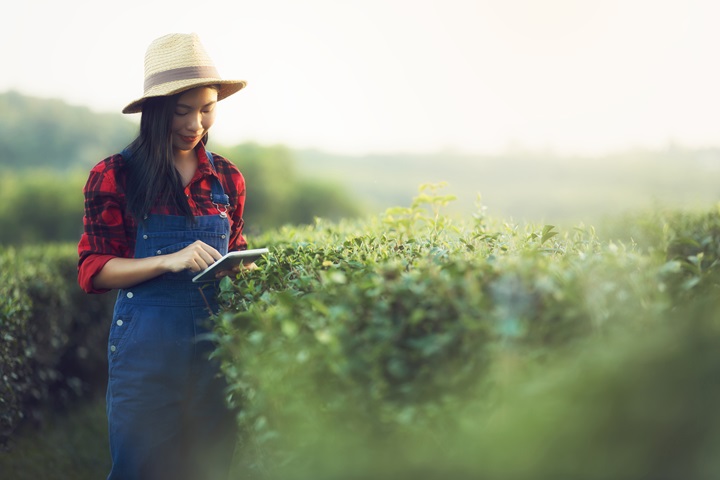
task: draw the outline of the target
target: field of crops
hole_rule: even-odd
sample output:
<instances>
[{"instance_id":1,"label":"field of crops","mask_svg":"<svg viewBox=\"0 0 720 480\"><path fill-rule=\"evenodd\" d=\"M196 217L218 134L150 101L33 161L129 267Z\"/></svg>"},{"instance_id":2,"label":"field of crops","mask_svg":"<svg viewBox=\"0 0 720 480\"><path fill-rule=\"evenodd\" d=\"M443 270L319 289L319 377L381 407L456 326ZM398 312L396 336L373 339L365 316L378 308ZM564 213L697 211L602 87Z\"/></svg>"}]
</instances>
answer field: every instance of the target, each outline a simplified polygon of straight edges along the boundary
<instances>
[{"instance_id":1,"label":"field of crops","mask_svg":"<svg viewBox=\"0 0 720 480\"><path fill-rule=\"evenodd\" d=\"M216 318L217 352L231 386L227 398L238 410L240 430L233 478L298 479L393 478L603 479L720 478L720 413L720 379L718 299L720 244L720 210L716 206L700 212L652 211L619 220L604 238L588 225L564 230L550 225L515 224L487 216L480 205L474 217L461 221L444 215L444 207L453 200L435 185L425 186L410 207L394 208L379 216L359 221L326 222L320 219L308 227L285 227L250 239L252 247L269 246L270 253L255 270L221 282L222 311ZM14 327L18 339L28 331L24 346L31 351L38 332L26 326L39 306L22 299L24 289L40 288L26 275L0 298L1 322ZM17 394L10 399L13 383L37 392L34 383L4 380L2 405L23 403ZM0 255L4 270L22 268L20 251ZM0 411L6 436L19 413ZM6 337L4 371L18 351ZM60 358L76 357L80 347L57 332L72 349ZM15 362L26 376L33 365ZM72 252L62 252L63 261L70 265ZM68 319L52 328L78 325ZM76 297L63 295L68 309ZM98 348L83 347L86 357Z\"/></svg>"},{"instance_id":2,"label":"field of crops","mask_svg":"<svg viewBox=\"0 0 720 480\"><path fill-rule=\"evenodd\" d=\"M238 479L261 474L267 478L715 478L720 472L716 451L720 441L720 418L714 406L720 398L720 361L715 354L720 334L717 312L717 261L720 248L720 217L718 209L700 213L656 212L625 220L624 238L602 239L588 226L561 232L551 225L514 225L484 217L482 209L464 226L443 217L441 208L452 199L428 185L411 207L391 209L374 221L285 229L254 241L273 248L262 268L223 283L224 312L218 317L219 354L232 385L232 401L241 408L238 420L244 431L238 452Z\"/></svg>"}]
</instances>

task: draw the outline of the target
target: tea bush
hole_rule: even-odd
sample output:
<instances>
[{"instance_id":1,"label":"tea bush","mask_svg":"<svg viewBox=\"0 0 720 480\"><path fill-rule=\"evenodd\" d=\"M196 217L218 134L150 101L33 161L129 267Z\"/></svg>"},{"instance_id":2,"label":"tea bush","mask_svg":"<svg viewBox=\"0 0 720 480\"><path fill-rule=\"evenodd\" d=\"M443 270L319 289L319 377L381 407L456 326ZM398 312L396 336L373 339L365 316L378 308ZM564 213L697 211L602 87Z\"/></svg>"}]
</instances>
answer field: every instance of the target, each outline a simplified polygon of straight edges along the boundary
<instances>
[{"instance_id":1,"label":"tea bush","mask_svg":"<svg viewBox=\"0 0 720 480\"><path fill-rule=\"evenodd\" d=\"M241 473L264 471L279 478L321 476L322 469L333 464L339 469L373 456L357 468L367 468L390 450L398 461L425 441L437 448L426 452L431 459L467 424L500 414L513 403L513 379L530 370L545 380L566 373L556 366L560 357L570 362L612 346L618 337L651 338L666 327L667 317L677 310L678 291L688 291L688 269L679 265L688 254L672 249L678 231L696 231L695 236L708 235L706 220L685 213L667 217L662 236L664 244L645 251L631 242L601 241L592 229L581 226L563 233L552 226L522 226L490 220L480 212L472 225L457 224L439 211L450 198L428 187L409 208L390 209L383 218L333 224L317 221L313 227L284 229L254 241L272 248L259 270L246 272L222 283L224 308L217 318L218 352L231 385L232 401L241 407L238 419L243 431ZM711 262L695 283L696 290L711 285L715 264ZM717 243L705 242L707 253L692 251L689 255L710 255ZM359 478L373 475L360 469Z\"/></svg>"},{"instance_id":2,"label":"tea bush","mask_svg":"<svg viewBox=\"0 0 720 480\"><path fill-rule=\"evenodd\" d=\"M213 334L229 385L229 401L240 407L237 419L242 431L234 474L241 478L533 478L715 478L720 471L715 452L720 444L720 415L716 414L718 365L714 346L720 338L717 310L719 212L649 212L623 230L633 234L617 240L599 238L594 229L582 225L564 232L551 225L519 225L486 217L481 207L472 221L462 222L443 215L442 209L452 198L427 185L410 207L393 208L378 218L282 228L251 239L256 246L269 245L271 252L256 269L221 281L221 308ZM75 245L0 250L0 323L4 340L0 346L0 433L5 441L22 418L37 415L40 404L69 402L104 382L107 327L113 296L87 296L76 285Z\"/></svg>"},{"instance_id":3,"label":"tea bush","mask_svg":"<svg viewBox=\"0 0 720 480\"><path fill-rule=\"evenodd\" d=\"M61 406L102 387L106 366L105 339L108 322L102 321L111 315L112 299L108 296L87 296L77 285L77 253L75 245L51 245L23 248L0 249L0 323L3 338L0 344L0 442L4 442L23 418L41 420L37 416L50 405Z\"/></svg>"},{"instance_id":4,"label":"tea bush","mask_svg":"<svg viewBox=\"0 0 720 480\"><path fill-rule=\"evenodd\" d=\"M692 301L702 289L705 293L717 292L720 283L717 266L720 259L720 203L704 211L659 210L629 215L611 222L611 232L638 247L645 254L662 256L667 262L663 269L672 283L671 289L675 300L687 299Z\"/></svg>"}]
</instances>

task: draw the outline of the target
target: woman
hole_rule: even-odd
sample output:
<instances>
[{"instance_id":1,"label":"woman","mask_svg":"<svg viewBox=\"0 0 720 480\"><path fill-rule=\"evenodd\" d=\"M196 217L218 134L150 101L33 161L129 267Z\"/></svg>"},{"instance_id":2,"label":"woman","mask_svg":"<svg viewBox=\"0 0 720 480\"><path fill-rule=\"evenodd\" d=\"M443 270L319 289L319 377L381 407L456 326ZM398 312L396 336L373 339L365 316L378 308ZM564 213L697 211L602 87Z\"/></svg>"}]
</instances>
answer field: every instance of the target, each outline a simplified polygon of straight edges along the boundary
<instances>
[{"instance_id":1,"label":"woman","mask_svg":"<svg viewBox=\"0 0 720 480\"><path fill-rule=\"evenodd\" d=\"M235 443L234 414L225 406L225 384L220 377L218 365L207 358L214 346L207 338L209 315L218 310L212 283L201 288L190 279L229 251L248 248L242 233L245 184L240 171L226 159L205 150L208 132L214 122L216 103L246 86L242 80L222 80L195 34L170 34L151 42L145 57L144 96L124 107L123 113L141 113L140 134L122 153L106 158L91 170L85 189L84 233L79 244L79 284L90 294L119 289L109 336L107 407L112 464L109 479L209 479L227 472ZM235 272L224 271L218 278Z\"/></svg>"}]
</instances>

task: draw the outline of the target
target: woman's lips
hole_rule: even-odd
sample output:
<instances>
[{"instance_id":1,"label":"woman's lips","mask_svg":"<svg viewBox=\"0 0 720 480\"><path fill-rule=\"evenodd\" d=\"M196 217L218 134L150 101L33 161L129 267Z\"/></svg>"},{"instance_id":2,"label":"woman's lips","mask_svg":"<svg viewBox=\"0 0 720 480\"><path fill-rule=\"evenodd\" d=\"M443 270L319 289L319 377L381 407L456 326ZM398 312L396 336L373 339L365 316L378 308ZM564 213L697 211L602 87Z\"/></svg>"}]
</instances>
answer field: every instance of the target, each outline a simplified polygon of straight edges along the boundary
<instances>
[{"instance_id":1,"label":"woman's lips","mask_svg":"<svg viewBox=\"0 0 720 480\"><path fill-rule=\"evenodd\" d=\"M192 143L199 139L199 136L186 136L180 135L181 140L188 143Z\"/></svg>"}]
</instances>

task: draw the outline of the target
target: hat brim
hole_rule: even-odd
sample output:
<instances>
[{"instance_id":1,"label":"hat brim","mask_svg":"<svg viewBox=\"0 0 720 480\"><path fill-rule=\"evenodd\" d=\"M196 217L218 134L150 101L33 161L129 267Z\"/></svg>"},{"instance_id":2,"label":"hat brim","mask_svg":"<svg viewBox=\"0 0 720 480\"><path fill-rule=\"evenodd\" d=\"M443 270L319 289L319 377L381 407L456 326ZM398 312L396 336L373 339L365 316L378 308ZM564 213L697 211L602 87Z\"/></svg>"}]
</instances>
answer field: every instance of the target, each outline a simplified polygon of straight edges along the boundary
<instances>
[{"instance_id":1,"label":"hat brim","mask_svg":"<svg viewBox=\"0 0 720 480\"><path fill-rule=\"evenodd\" d=\"M139 99L135 100L127 105L122 111L123 114L139 113L142 112L142 105L148 98L174 95L194 88L213 85L218 87L218 101L226 98L244 88L248 83L243 80L193 79L191 80L181 80L174 82L168 82L148 91Z\"/></svg>"}]
</instances>

